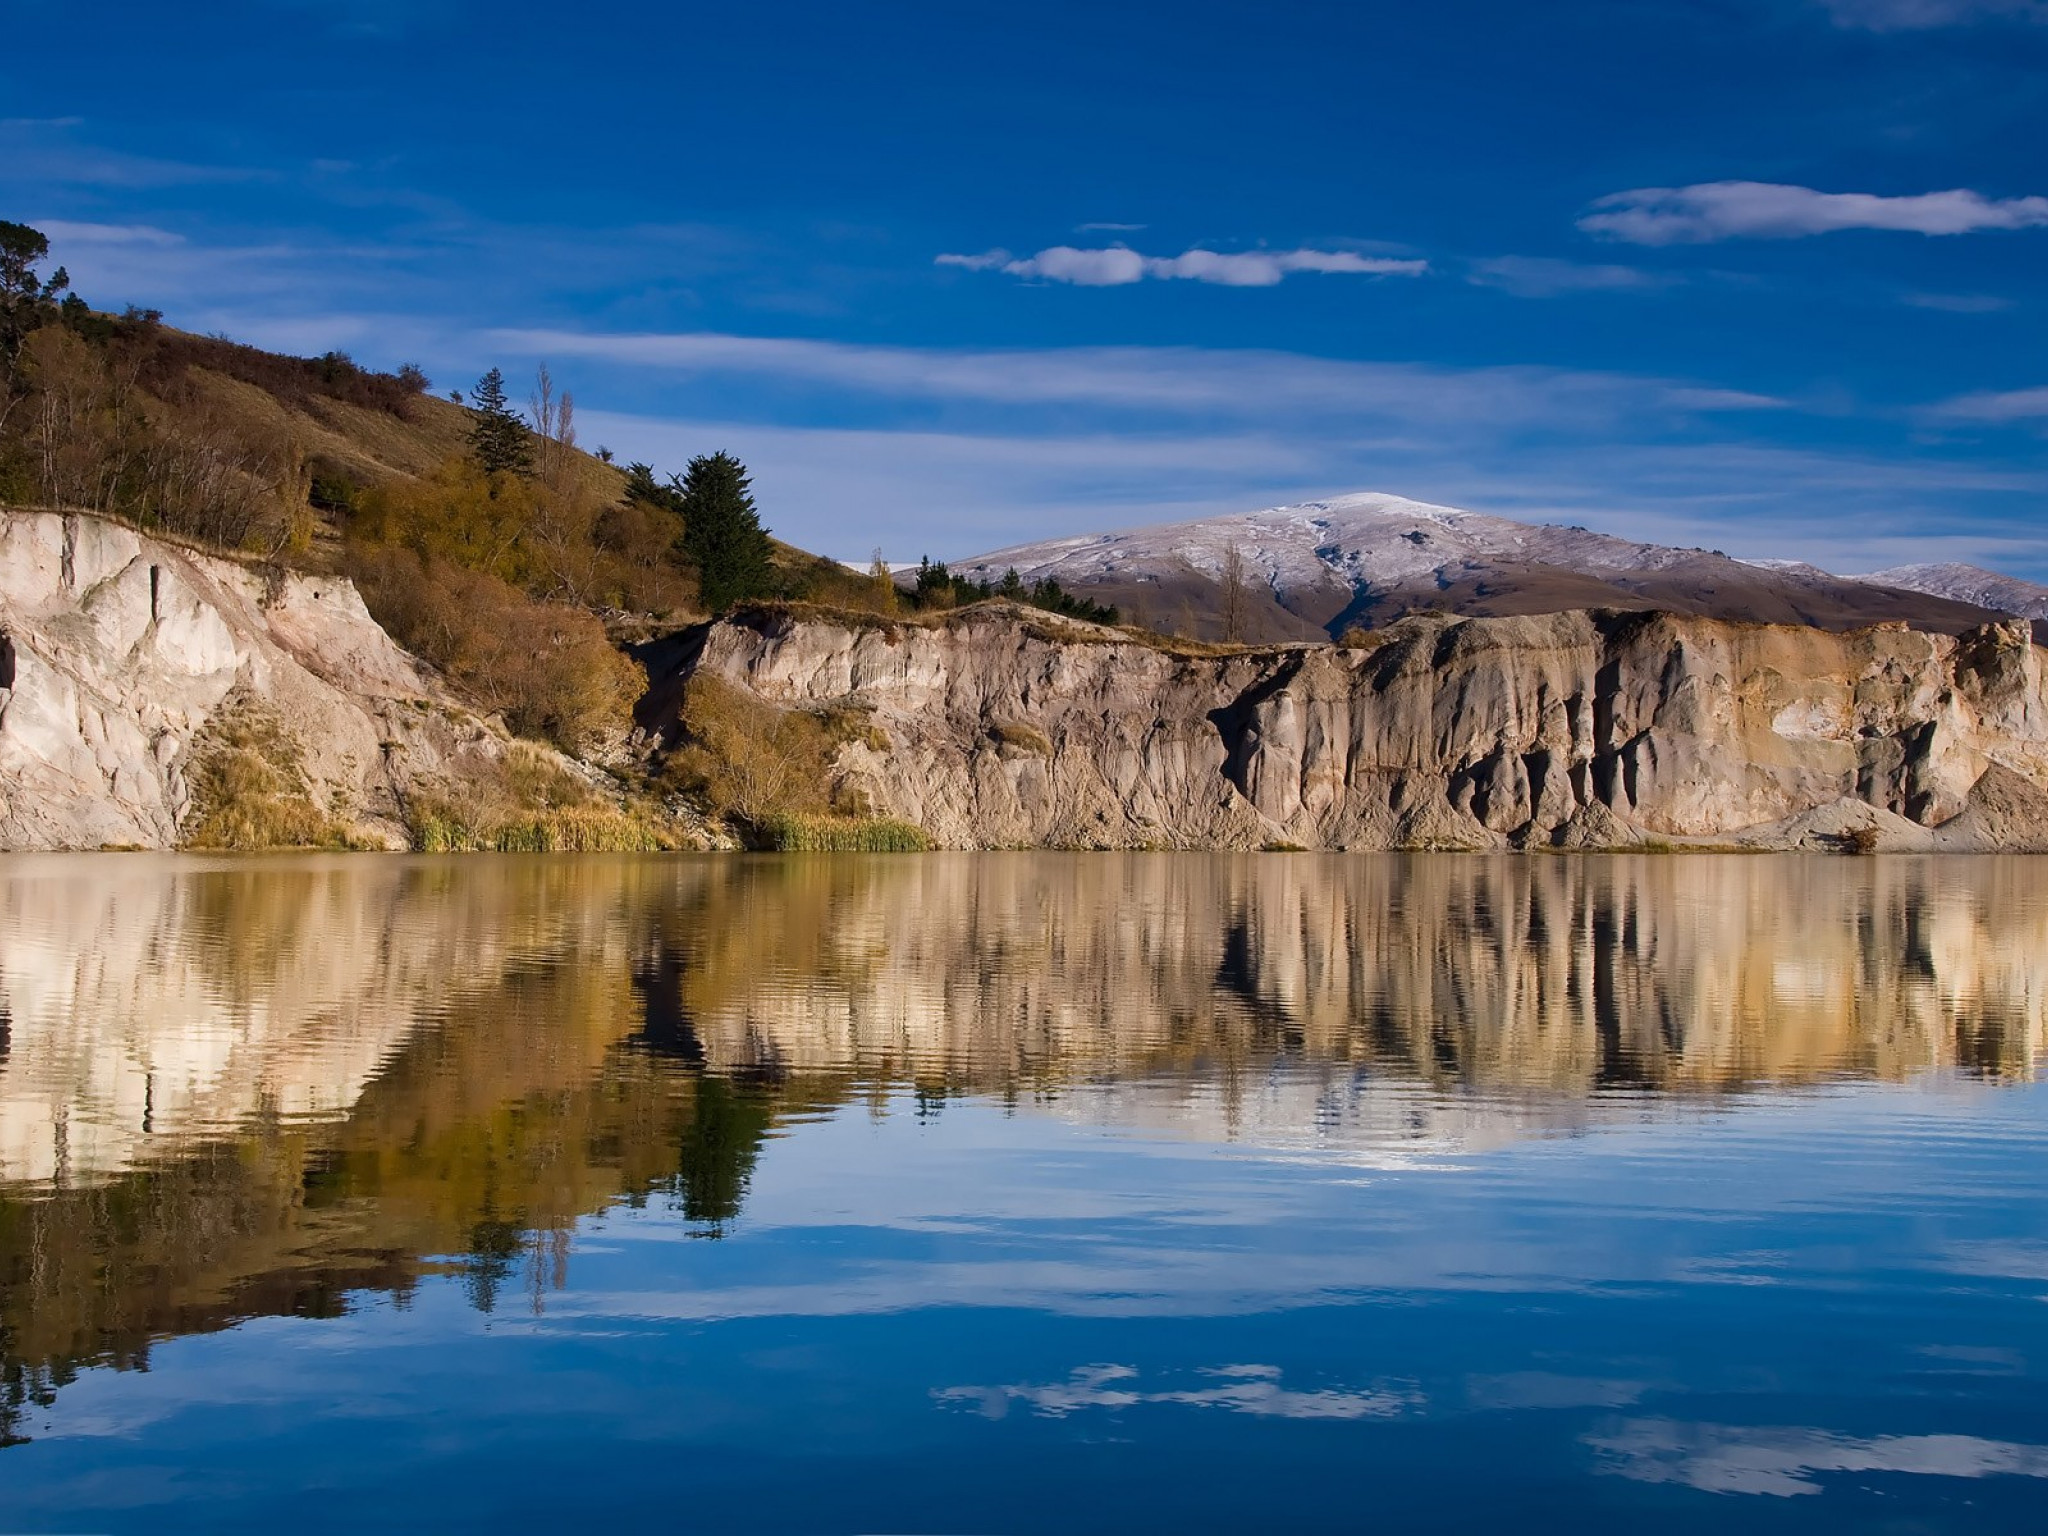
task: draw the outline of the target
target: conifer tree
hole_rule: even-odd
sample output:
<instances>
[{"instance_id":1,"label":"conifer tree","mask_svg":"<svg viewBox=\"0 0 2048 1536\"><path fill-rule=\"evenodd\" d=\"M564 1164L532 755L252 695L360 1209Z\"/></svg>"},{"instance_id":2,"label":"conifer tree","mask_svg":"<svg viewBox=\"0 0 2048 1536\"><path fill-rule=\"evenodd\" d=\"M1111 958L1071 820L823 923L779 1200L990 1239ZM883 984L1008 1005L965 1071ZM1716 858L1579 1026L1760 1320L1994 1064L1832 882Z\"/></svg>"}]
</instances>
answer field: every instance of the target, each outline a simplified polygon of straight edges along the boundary
<instances>
[{"instance_id":1,"label":"conifer tree","mask_svg":"<svg viewBox=\"0 0 2048 1536\"><path fill-rule=\"evenodd\" d=\"M502 373L495 367L480 379L471 394L473 423L470 435L471 452L486 473L530 474L533 456L531 433L525 422L512 410L506 398Z\"/></svg>"},{"instance_id":2,"label":"conifer tree","mask_svg":"<svg viewBox=\"0 0 2048 1536\"><path fill-rule=\"evenodd\" d=\"M43 232L26 225L0 220L0 355L11 361L25 336L52 317L54 301L69 285L68 273L60 266L47 281L41 280L32 265L48 254L49 243Z\"/></svg>"},{"instance_id":3,"label":"conifer tree","mask_svg":"<svg viewBox=\"0 0 2048 1536\"><path fill-rule=\"evenodd\" d=\"M698 569L702 603L715 614L747 599L769 595L774 589L770 542L760 522L745 466L731 455L722 452L693 458L677 484L684 525L681 543L685 553Z\"/></svg>"}]
</instances>

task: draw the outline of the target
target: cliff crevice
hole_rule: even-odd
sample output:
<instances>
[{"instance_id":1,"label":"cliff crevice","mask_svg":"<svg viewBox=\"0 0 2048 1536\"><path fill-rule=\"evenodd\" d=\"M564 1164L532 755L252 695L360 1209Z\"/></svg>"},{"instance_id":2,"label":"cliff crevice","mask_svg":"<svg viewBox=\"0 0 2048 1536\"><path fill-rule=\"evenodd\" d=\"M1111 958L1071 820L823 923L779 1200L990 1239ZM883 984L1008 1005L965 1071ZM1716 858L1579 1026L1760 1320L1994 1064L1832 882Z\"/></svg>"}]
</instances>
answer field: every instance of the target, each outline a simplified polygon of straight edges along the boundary
<instances>
[{"instance_id":1,"label":"cliff crevice","mask_svg":"<svg viewBox=\"0 0 2048 1536\"><path fill-rule=\"evenodd\" d=\"M860 708L881 728L873 740L848 744L836 764L848 790L952 846L1447 848L1620 847L1659 843L1771 847L2048 848L2048 737L2040 656L2023 621L1993 623L1955 638L1889 625L1843 633L1658 614L1583 612L1499 619L1414 618L1379 633L1371 647L1298 646L1208 654L1152 646L1126 634L991 603L936 624L900 625L759 611L696 632L649 696L667 700L701 668L781 709ZM1004 751L989 721L1048 750ZM655 707L642 722L658 732L672 727Z\"/></svg>"}]
</instances>

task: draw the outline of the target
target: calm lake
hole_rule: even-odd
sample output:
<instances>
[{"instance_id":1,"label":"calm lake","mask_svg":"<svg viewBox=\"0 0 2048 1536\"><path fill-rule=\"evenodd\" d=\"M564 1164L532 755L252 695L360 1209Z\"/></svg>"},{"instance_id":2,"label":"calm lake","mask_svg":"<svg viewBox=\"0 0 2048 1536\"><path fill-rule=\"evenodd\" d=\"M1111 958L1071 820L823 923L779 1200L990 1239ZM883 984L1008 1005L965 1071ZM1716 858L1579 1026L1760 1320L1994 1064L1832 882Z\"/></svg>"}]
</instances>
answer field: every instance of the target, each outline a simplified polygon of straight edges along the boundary
<instances>
[{"instance_id":1,"label":"calm lake","mask_svg":"<svg viewBox=\"0 0 2048 1536\"><path fill-rule=\"evenodd\" d=\"M0 1531L654 1528L706 1532L2041 1530L2048 1513L2048 861L2017 859L990 854L880 857L9 857L0 871Z\"/></svg>"}]
</instances>

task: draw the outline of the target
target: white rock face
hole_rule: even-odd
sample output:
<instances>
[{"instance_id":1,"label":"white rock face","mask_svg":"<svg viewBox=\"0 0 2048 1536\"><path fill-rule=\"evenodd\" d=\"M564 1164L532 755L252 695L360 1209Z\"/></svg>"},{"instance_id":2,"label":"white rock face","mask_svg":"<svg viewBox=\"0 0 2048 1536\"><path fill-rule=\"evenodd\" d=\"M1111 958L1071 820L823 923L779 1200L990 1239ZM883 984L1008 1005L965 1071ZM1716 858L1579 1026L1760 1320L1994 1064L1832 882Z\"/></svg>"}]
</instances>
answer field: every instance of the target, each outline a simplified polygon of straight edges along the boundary
<instances>
[{"instance_id":1,"label":"white rock face","mask_svg":"<svg viewBox=\"0 0 2048 1536\"><path fill-rule=\"evenodd\" d=\"M1278 842L1316 848L1630 846L1649 840L1829 847L1866 830L1885 847L2048 848L2048 702L2042 694L2042 659L2021 620L1989 625L1957 639L1889 626L1845 633L1656 615L1567 613L1512 619L1409 619L1383 632L1372 650L1297 645L1220 655L1178 654L1021 608L988 604L932 626L809 622L771 615L713 626L687 668L704 668L780 707L865 709L889 745L851 742L838 761L847 786L950 846L1257 847Z\"/></svg>"},{"instance_id":2,"label":"white rock face","mask_svg":"<svg viewBox=\"0 0 2048 1536\"><path fill-rule=\"evenodd\" d=\"M398 798L413 779L456 771L461 756L500 751L498 734L452 702L434 679L380 629L348 581L266 571L182 549L92 517L0 511L0 849L175 847L193 806L186 773L195 739L231 696L253 700L278 719L296 742L310 795L371 834L402 846Z\"/></svg>"}]
</instances>

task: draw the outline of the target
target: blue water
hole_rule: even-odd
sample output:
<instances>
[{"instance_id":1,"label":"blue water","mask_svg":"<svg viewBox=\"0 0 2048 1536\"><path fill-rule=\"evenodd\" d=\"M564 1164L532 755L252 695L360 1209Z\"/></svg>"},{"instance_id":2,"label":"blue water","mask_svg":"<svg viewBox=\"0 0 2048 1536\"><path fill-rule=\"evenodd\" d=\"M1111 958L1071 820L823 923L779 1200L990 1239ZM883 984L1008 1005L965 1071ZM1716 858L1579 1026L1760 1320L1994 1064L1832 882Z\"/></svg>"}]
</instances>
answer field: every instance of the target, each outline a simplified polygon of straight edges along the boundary
<instances>
[{"instance_id":1,"label":"blue water","mask_svg":"<svg viewBox=\"0 0 2048 1536\"><path fill-rule=\"evenodd\" d=\"M2048 1519L2048 1098L2035 1080L2048 1005L2048 890L2028 861L989 858L977 860L477 861L26 861L0 869L8 1054L0 1063L5 1351L24 1393L0 1461L0 1529L42 1530L648 1527L689 1531L1526 1530L2039 1530ZM150 1086L147 1129L121 1083L138 1061ZM63 1159L28 1131L65 1119Z\"/></svg>"}]
</instances>

